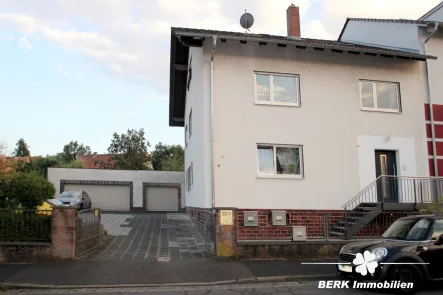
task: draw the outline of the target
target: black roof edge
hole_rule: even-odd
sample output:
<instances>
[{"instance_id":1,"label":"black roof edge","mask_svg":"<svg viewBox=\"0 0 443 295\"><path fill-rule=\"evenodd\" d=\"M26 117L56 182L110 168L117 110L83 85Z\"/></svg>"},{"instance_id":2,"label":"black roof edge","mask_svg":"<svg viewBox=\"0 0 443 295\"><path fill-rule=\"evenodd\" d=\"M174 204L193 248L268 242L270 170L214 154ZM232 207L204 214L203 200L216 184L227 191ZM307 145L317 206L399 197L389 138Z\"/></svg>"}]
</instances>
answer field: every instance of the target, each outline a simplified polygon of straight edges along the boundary
<instances>
[{"instance_id":1,"label":"black roof edge","mask_svg":"<svg viewBox=\"0 0 443 295\"><path fill-rule=\"evenodd\" d=\"M345 30L350 19L349 16L346 20L346 21L343 27L337 40L337 41L341 41L342 36Z\"/></svg>"},{"instance_id":2,"label":"black roof edge","mask_svg":"<svg viewBox=\"0 0 443 295\"><path fill-rule=\"evenodd\" d=\"M170 55L170 74L169 105L169 125L170 127L175 126L174 123L174 73L175 53L175 35L172 31L171 34Z\"/></svg>"}]
</instances>

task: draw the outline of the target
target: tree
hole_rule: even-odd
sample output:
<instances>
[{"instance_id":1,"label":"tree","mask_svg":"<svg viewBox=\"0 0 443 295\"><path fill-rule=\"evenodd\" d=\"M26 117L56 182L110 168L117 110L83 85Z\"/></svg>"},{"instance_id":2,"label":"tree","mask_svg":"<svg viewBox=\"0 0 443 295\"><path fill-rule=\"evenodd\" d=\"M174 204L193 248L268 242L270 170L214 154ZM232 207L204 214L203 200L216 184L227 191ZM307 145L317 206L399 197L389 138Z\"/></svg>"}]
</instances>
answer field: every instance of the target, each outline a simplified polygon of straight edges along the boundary
<instances>
[{"instance_id":1,"label":"tree","mask_svg":"<svg viewBox=\"0 0 443 295\"><path fill-rule=\"evenodd\" d=\"M115 164L110 167L131 170L149 170L149 166L150 158L147 150L150 144L145 138L145 134L144 129L136 130L132 129L128 129L126 134L120 134L114 133L111 143L108 149L108 152L114 155L109 159L108 163L103 163L110 166L110 162L115 160Z\"/></svg>"},{"instance_id":2,"label":"tree","mask_svg":"<svg viewBox=\"0 0 443 295\"><path fill-rule=\"evenodd\" d=\"M77 160L78 156L85 155L89 155L91 154L91 150L89 146L84 146L83 144L79 144L78 141L71 141L70 143L65 145L63 149L63 151L60 155L61 158L63 163L66 164L73 162L75 160Z\"/></svg>"},{"instance_id":3,"label":"tree","mask_svg":"<svg viewBox=\"0 0 443 295\"><path fill-rule=\"evenodd\" d=\"M69 163L57 165L56 167L63 168L84 168L84 166L83 161L79 160L75 160Z\"/></svg>"},{"instance_id":4,"label":"tree","mask_svg":"<svg viewBox=\"0 0 443 295\"><path fill-rule=\"evenodd\" d=\"M56 156L51 156L47 155L46 157L41 157L41 156L35 159L32 164L33 166L33 170L41 176L47 179L48 168L53 167L58 167L62 164L61 163L57 158Z\"/></svg>"},{"instance_id":5,"label":"tree","mask_svg":"<svg viewBox=\"0 0 443 295\"><path fill-rule=\"evenodd\" d=\"M0 142L0 155L6 155L7 151L7 148L8 146L5 140L1 139Z\"/></svg>"},{"instance_id":6,"label":"tree","mask_svg":"<svg viewBox=\"0 0 443 295\"><path fill-rule=\"evenodd\" d=\"M29 157L30 155L30 153L29 146L28 146L23 138L20 138L16 144L16 148L13 153L15 157Z\"/></svg>"},{"instance_id":7,"label":"tree","mask_svg":"<svg viewBox=\"0 0 443 295\"><path fill-rule=\"evenodd\" d=\"M165 145L160 142L156 145L154 150L151 154L153 166L154 170L165 171L184 171L184 148L180 145Z\"/></svg>"},{"instance_id":8,"label":"tree","mask_svg":"<svg viewBox=\"0 0 443 295\"><path fill-rule=\"evenodd\" d=\"M8 181L2 183L2 198L3 204L8 204L8 206L34 209L38 206L42 205L44 201L53 197L56 191L53 184L35 173L18 173Z\"/></svg>"}]
</instances>

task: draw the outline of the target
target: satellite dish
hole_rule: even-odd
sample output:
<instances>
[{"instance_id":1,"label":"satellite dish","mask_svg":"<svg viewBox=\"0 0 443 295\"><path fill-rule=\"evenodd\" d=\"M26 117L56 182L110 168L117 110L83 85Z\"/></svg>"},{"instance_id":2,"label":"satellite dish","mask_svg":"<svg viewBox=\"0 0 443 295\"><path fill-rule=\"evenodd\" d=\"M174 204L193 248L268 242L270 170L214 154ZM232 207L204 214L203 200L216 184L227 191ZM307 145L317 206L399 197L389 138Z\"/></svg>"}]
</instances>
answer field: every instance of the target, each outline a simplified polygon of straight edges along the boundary
<instances>
[{"instance_id":1,"label":"satellite dish","mask_svg":"<svg viewBox=\"0 0 443 295\"><path fill-rule=\"evenodd\" d=\"M245 11L245 13L241 16L240 20L240 24L245 30L249 31L249 28L251 28L254 22L254 16L253 18L252 14L248 13Z\"/></svg>"}]
</instances>

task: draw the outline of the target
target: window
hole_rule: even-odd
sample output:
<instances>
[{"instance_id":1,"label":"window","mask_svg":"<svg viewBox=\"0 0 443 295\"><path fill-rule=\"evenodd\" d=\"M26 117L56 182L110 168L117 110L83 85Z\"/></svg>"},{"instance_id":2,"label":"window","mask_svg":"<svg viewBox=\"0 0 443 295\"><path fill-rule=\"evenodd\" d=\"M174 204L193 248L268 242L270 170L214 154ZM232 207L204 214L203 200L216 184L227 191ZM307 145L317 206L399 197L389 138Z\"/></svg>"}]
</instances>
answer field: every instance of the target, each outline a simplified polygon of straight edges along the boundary
<instances>
[{"instance_id":1,"label":"window","mask_svg":"<svg viewBox=\"0 0 443 295\"><path fill-rule=\"evenodd\" d=\"M187 191L190 191L192 187L193 183L193 164L191 161L191 164L186 171L186 187Z\"/></svg>"},{"instance_id":2,"label":"window","mask_svg":"<svg viewBox=\"0 0 443 295\"><path fill-rule=\"evenodd\" d=\"M433 230L432 234L431 239L438 239L443 233L443 219L436 219L434 222L433 226Z\"/></svg>"},{"instance_id":3,"label":"window","mask_svg":"<svg viewBox=\"0 0 443 295\"><path fill-rule=\"evenodd\" d=\"M294 177L299 178L303 177L302 146L292 146L276 145L260 144L257 145L258 161L258 173L262 176L275 176Z\"/></svg>"},{"instance_id":4,"label":"window","mask_svg":"<svg viewBox=\"0 0 443 295\"><path fill-rule=\"evenodd\" d=\"M188 92L190 88L190 84L192 79L192 56L191 56L189 64L188 75L187 88Z\"/></svg>"},{"instance_id":5,"label":"window","mask_svg":"<svg viewBox=\"0 0 443 295\"><path fill-rule=\"evenodd\" d=\"M300 105L299 85L299 75L270 74L266 73L255 73L255 79L256 103L261 104L291 105L298 106Z\"/></svg>"},{"instance_id":6,"label":"window","mask_svg":"<svg viewBox=\"0 0 443 295\"><path fill-rule=\"evenodd\" d=\"M192 133L192 108L189 115L189 137L191 137Z\"/></svg>"},{"instance_id":7,"label":"window","mask_svg":"<svg viewBox=\"0 0 443 295\"><path fill-rule=\"evenodd\" d=\"M188 143L188 139L187 134L188 136L188 127L186 124L185 129L185 147L187 147Z\"/></svg>"},{"instance_id":8,"label":"window","mask_svg":"<svg viewBox=\"0 0 443 295\"><path fill-rule=\"evenodd\" d=\"M399 83L364 81L360 81L360 85L361 105L362 109L367 110L376 110L392 112L401 112L400 96L399 91Z\"/></svg>"}]
</instances>

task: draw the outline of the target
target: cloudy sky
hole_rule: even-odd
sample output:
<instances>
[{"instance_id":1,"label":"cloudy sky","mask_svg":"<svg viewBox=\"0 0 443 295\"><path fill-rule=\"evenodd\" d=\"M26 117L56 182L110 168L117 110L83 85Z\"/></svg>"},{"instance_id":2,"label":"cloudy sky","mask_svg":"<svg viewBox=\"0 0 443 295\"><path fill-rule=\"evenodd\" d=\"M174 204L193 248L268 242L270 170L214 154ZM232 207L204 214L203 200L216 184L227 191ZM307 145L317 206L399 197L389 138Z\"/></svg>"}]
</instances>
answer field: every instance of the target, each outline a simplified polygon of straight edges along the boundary
<instances>
[{"instance_id":1,"label":"cloudy sky","mask_svg":"<svg viewBox=\"0 0 443 295\"><path fill-rule=\"evenodd\" d=\"M0 95L1 109L0 139L8 143L9 151L13 150L16 141L22 137L29 143L32 155L51 154L61 151L64 144L74 139L90 146L93 152L105 153L114 132L122 133L129 129L144 128L148 139L153 146L160 141L169 144L184 144L183 128L168 126L169 49L171 26L240 31L239 18L246 9L255 16L255 22L251 32L286 35L286 9L292 3L288 0L0 0ZM438 4L441 0L293 0L294 4L300 7L302 37L336 39L347 17L398 18L416 19Z\"/></svg>"}]
</instances>

